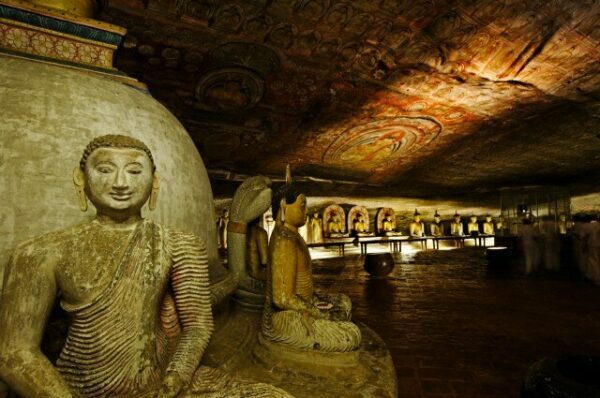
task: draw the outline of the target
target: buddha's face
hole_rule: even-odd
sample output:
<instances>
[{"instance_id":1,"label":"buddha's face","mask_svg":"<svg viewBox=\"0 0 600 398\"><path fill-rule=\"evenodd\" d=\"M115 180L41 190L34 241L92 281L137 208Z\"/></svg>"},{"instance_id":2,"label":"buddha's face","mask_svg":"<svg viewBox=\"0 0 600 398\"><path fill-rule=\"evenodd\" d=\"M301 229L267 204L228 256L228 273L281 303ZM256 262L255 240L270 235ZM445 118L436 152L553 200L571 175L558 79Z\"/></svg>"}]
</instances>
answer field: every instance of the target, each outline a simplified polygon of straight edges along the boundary
<instances>
[{"instance_id":1,"label":"buddha's face","mask_svg":"<svg viewBox=\"0 0 600 398\"><path fill-rule=\"evenodd\" d=\"M318 219L318 213L314 213L313 216L314 219Z\"/></svg>"},{"instance_id":2,"label":"buddha's face","mask_svg":"<svg viewBox=\"0 0 600 398\"><path fill-rule=\"evenodd\" d=\"M434 219L435 222L438 223L442 220L441 219L440 216L435 216Z\"/></svg>"},{"instance_id":3,"label":"buddha's face","mask_svg":"<svg viewBox=\"0 0 600 398\"><path fill-rule=\"evenodd\" d=\"M289 204L284 204L285 208L285 223L287 223L299 227L306 223L306 198L304 194L300 194L293 203Z\"/></svg>"},{"instance_id":4,"label":"buddha's face","mask_svg":"<svg viewBox=\"0 0 600 398\"><path fill-rule=\"evenodd\" d=\"M487 223L491 223L492 221L492 217L488 217L490 216L486 217L486 221Z\"/></svg>"},{"instance_id":5,"label":"buddha's face","mask_svg":"<svg viewBox=\"0 0 600 398\"><path fill-rule=\"evenodd\" d=\"M471 223L476 223L477 221L477 217L472 216L471 218L470 216Z\"/></svg>"},{"instance_id":6,"label":"buddha's face","mask_svg":"<svg viewBox=\"0 0 600 398\"><path fill-rule=\"evenodd\" d=\"M566 215L562 214L560 216L560 220L562 221L566 221Z\"/></svg>"},{"instance_id":7,"label":"buddha's face","mask_svg":"<svg viewBox=\"0 0 600 398\"><path fill-rule=\"evenodd\" d=\"M461 221L461 217L459 216L454 216L454 220L457 224L458 223Z\"/></svg>"},{"instance_id":8,"label":"buddha's face","mask_svg":"<svg viewBox=\"0 0 600 398\"><path fill-rule=\"evenodd\" d=\"M414 219L416 223L420 222L421 218L420 215L415 215Z\"/></svg>"},{"instance_id":9,"label":"buddha's face","mask_svg":"<svg viewBox=\"0 0 600 398\"><path fill-rule=\"evenodd\" d=\"M97 210L99 214L108 214L115 213L132 215L140 212L141 208L148 199L151 193L153 178L153 169L152 164L147 154L141 150L130 148L98 148L89 155L85 165L85 190L86 194Z\"/></svg>"}]
</instances>

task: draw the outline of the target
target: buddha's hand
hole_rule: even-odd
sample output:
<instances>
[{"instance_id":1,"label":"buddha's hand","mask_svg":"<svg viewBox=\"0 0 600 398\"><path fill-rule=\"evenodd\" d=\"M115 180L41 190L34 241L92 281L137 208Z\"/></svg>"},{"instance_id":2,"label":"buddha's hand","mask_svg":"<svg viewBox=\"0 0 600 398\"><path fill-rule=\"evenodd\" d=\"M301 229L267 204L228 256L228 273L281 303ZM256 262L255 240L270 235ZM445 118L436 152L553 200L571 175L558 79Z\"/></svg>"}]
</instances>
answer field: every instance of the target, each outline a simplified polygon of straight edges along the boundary
<instances>
[{"instance_id":1,"label":"buddha's hand","mask_svg":"<svg viewBox=\"0 0 600 398\"><path fill-rule=\"evenodd\" d=\"M156 398L173 398L178 396L183 389L184 384L180 376L176 373L168 373L163 379L162 387L158 394L157 393Z\"/></svg>"}]
</instances>

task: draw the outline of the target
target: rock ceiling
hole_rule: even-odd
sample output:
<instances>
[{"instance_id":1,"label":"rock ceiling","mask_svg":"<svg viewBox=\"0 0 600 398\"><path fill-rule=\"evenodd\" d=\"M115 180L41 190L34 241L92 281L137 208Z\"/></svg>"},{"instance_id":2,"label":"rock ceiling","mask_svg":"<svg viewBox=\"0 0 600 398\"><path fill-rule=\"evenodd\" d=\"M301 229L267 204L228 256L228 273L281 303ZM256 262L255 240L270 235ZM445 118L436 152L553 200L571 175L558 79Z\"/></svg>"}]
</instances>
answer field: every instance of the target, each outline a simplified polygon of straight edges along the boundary
<instances>
[{"instance_id":1,"label":"rock ceiling","mask_svg":"<svg viewBox=\"0 0 600 398\"><path fill-rule=\"evenodd\" d=\"M319 192L458 196L467 192L486 192L503 185L568 183L580 190L598 190L600 160L600 0L462 0L254 0L105 0L100 18L127 27L128 34L117 58L117 68L147 83L152 94L177 116L191 134L215 182L250 174L281 175L288 161L296 174Z\"/></svg>"}]
</instances>

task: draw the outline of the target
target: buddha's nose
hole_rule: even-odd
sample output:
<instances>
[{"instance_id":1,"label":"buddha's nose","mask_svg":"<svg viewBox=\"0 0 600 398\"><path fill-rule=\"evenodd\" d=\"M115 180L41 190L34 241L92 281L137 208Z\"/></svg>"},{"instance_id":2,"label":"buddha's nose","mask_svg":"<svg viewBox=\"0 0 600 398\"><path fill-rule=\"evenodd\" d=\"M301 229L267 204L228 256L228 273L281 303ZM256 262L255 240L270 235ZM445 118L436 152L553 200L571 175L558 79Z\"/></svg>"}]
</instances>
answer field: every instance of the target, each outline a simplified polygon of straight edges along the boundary
<instances>
[{"instance_id":1,"label":"buddha's nose","mask_svg":"<svg viewBox=\"0 0 600 398\"><path fill-rule=\"evenodd\" d=\"M127 174L124 170L118 170L115 176L115 179L113 183L113 187L119 189L125 189L128 187L128 183Z\"/></svg>"}]
</instances>

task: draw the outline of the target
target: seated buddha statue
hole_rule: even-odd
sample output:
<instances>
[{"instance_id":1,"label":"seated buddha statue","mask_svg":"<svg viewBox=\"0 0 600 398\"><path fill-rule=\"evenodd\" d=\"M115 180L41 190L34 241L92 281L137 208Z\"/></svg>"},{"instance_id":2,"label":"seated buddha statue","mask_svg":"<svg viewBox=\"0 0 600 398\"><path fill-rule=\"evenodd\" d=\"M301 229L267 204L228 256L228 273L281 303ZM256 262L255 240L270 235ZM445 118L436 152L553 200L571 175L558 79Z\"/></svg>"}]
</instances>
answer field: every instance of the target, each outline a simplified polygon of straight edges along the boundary
<instances>
[{"instance_id":1,"label":"seated buddha statue","mask_svg":"<svg viewBox=\"0 0 600 398\"><path fill-rule=\"evenodd\" d=\"M417 209L415 209L414 218L413 222L411 222L409 228L411 237L423 237L425 234L425 228L424 224L421 220L420 214Z\"/></svg>"},{"instance_id":2,"label":"seated buddha statue","mask_svg":"<svg viewBox=\"0 0 600 398\"><path fill-rule=\"evenodd\" d=\"M276 214L276 222L269 245L269 255L266 298L261 335L263 339L288 347L301 350L333 352L347 352L357 349L361 340L361 331L351 320L351 300L344 294L325 294L314 291L311 258L306 244L298 232L298 228L305 224L306 196L298 191L288 175L286 184L274 193L272 205L273 214Z\"/></svg>"},{"instance_id":3,"label":"seated buddha statue","mask_svg":"<svg viewBox=\"0 0 600 398\"><path fill-rule=\"evenodd\" d=\"M400 236L402 232L399 232L395 231L395 228L394 223L391 216L387 214L382 223L383 234L386 236Z\"/></svg>"},{"instance_id":4,"label":"seated buddha statue","mask_svg":"<svg viewBox=\"0 0 600 398\"><path fill-rule=\"evenodd\" d=\"M345 229L341 218L339 214L333 213L330 218L328 225L329 237L334 238L345 237L344 231Z\"/></svg>"},{"instance_id":5,"label":"seated buddha statue","mask_svg":"<svg viewBox=\"0 0 600 398\"><path fill-rule=\"evenodd\" d=\"M486 215L486 217L485 221L483 225L483 233L486 235L493 235L494 233L494 224L490 215Z\"/></svg>"},{"instance_id":6,"label":"seated buddha statue","mask_svg":"<svg viewBox=\"0 0 600 398\"><path fill-rule=\"evenodd\" d=\"M373 233L369 232L365 222L364 216L361 214L357 214L357 215L353 223L354 231L355 235L360 237L373 236Z\"/></svg>"},{"instance_id":7,"label":"seated buddha statue","mask_svg":"<svg viewBox=\"0 0 600 398\"><path fill-rule=\"evenodd\" d=\"M479 234L479 225L477 221L477 217L473 215L470 217L470 221L468 224L468 234L470 235L475 234Z\"/></svg>"},{"instance_id":8,"label":"seated buddha statue","mask_svg":"<svg viewBox=\"0 0 600 398\"><path fill-rule=\"evenodd\" d=\"M453 217L453 222L452 220L450 227L451 225L450 231L452 236L462 236L463 234L463 224L462 224L460 215L456 212L455 211L455 215Z\"/></svg>"},{"instance_id":9,"label":"seated buddha statue","mask_svg":"<svg viewBox=\"0 0 600 398\"><path fill-rule=\"evenodd\" d=\"M430 226L430 230L431 236L438 237L443 236L443 229L440 216L436 210L434 215L434 219Z\"/></svg>"},{"instance_id":10,"label":"seated buddha statue","mask_svg":"<svg viewBox=\"0 0 600 398\"><path fill-rule=\"evenodd\" d=\"M199 365L213 331L206 245L198 236L170 229L142 218L141 208L148 201L150 210L155 209L159 187L159 180L152 154L143 142L126 136L110 135L96 138L88 144L73 177L81 209L86 211L89 199L96 209L96 216L92 221L33 238L15 248L6 268L4 286L0 300L0 378L21 396L62 398L77 397L235 397L291 397L283 391L266 384L245 384L233 381L222 371ZM71 319L66 341L55 365L40 351L40 339L56 298Z\"/></svg>"},{"instance_id":11,"label":"seated buddha statue","mask_svg":"<svg viewBox=\"0 0 600 398\"><path fill-rule=\"evenodd\" d=\"M260 218L249 223L246 238L246 264L248 273L252 278L260 280L266 280L266 269L268 258L268 235L266 230L259 225Z\"/></svg>"}]
</instances>

